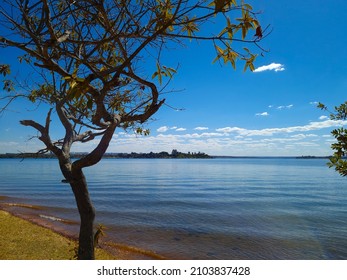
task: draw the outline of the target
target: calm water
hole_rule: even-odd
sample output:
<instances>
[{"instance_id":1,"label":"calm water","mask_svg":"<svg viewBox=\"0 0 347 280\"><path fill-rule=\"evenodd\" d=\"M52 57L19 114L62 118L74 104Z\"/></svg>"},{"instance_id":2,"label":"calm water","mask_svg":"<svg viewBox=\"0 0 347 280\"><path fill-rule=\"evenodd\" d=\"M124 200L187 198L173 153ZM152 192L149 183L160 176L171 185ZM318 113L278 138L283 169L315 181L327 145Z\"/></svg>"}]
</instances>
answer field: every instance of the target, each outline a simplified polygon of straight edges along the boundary
<instances>
[{"instance_id":1,"label":"calm water","mask_svg":"<svg viewBox=\"0 0 347 280\"><path fill-rule=\"evenodd\" d=\"M148 159L105 159L96 166L86 169L91 196L97 211L97 222L107 226L107 237L118 243L122 243L153 251L168 258L177 259L347 259L347 178L340 177L335 171L326 167L326 160L316 159L226 159L194 160ZM40 210L32 210L33 215L49 216L78 221L78 216L69 186L60 182L62 178L55 160L39 160L29 159L22 162L15 159L1 159L0 164L0 188L1 204L11 201L47 206Z\"/></svg>"}]
</instances>

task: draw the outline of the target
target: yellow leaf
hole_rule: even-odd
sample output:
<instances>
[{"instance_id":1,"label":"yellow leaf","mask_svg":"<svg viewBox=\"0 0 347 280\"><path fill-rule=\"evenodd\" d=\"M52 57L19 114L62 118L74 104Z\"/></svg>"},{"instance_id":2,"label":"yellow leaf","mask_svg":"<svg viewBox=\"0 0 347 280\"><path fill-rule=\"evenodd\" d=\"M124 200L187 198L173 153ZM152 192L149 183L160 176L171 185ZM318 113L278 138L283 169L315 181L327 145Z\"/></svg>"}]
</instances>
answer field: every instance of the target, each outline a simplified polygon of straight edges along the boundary
<instances>
[{"instance_id":1,"label":"yellow leaf","mask_svg":"<svg viewBox=\"0 0 347 280\"><path fill-rule=\"evenodd\" d=\"M73 89L77 84L77 83L74 79L70 84L70 88Z\"/></svg>"},{"instance_id":2,"label":"yellow leaf","mask_svg":"<svg viewBox=\"0 0 347 280\"><path fill-rule=\"evenodd\" d=\"M216 45L215 47L217 51L220 55L223 55L224 54L224 50L218 46Z\"/></svg>"}]
</instances>

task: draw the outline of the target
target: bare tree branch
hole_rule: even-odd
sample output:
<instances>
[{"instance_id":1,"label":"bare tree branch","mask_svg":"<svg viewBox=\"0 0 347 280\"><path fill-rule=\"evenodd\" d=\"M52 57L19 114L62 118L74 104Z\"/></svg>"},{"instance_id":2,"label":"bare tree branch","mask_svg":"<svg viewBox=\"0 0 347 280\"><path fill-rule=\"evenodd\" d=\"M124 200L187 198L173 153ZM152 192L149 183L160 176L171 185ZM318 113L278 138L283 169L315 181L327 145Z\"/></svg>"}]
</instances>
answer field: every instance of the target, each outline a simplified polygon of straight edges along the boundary
<instances>
[{"instance_id":1,"label":"bare tree branch","mask_svg":"<svg viewBox=\"0 0 347 280\"><path fill-rule=\"evenodd\" d=\"M120 121L119 117L115 116L113 121L111 125L106 129L99 143L95 149L87 155L84 157L80 159L75 161L72 166L73 169L81 169L90 166L94 165L100 161L105 153L114 134L115 128L119 125Z\"/></svg>"}]
</instances>

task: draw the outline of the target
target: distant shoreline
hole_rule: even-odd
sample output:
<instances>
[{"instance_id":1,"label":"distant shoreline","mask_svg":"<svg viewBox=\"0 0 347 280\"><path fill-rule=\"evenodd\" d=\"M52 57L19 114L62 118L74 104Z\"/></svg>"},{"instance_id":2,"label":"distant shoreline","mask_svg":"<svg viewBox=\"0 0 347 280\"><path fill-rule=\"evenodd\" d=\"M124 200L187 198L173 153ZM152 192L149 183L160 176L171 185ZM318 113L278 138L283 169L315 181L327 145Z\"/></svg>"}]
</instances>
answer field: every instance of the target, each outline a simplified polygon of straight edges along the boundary
<instances>
[{"instance_id":1,"label":"distant shoreline","mask_svg":"<svg viewBox=\"0 0 347 280\"><path fill-rule=\"evenodd\" d=\"M190 152L186 153L180 152L174 149L170 154L165 151L157 153L152 152L146 153L134 153L136 152L128 153L106 153L102 158L137 159L144 159L148 158L157 159L203 159L214 158L206 153L198 152ZM0 154L0 158L18 158L22 159L29 158L38 158L47 159L56 158L55 154L49 153L45 154L29 153L6 153L4 154ZM72 153L70 158L82 158L89 153Z\"/></svg>"},{"instance_id":2,"label":"distant shoreline","mask_svg":"<svg viewBox=\"0 0 347 280\"><path fill-rule=\"evenodd\" d=\"M177 152L177 154L170 154L166 152L154 153L155 152L145 153L137 153L133 152L131 153L106 153L102 158L115 159L219 159L217 158L224 159L222 158L229 159L274 159L278 158L287 159L330 159L332 156L221 156L209 155L201 152L195 153L185 153ZM4 154L0 154L0 159L9 159L14 158L23 159L27 158L48 159L54 159L57 157L52 154L46 154L24 153L6 153ZM72 153L71 158L81 158L88 153Z\"/></svg>"}]
</instances>

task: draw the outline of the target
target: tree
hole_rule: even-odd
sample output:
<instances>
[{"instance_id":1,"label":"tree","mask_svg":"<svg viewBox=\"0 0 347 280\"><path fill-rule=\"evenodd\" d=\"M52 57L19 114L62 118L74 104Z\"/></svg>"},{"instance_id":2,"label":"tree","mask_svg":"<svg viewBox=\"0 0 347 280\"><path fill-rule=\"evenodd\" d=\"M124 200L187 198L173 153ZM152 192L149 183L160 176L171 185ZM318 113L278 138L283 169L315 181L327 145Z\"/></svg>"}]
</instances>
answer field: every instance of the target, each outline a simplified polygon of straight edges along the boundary
<instances>
[{"instance_id":1,"label":"tree","mask_svg":"<svg viewBox=\"0 0 347 280\"><path fill-rule=\"evenodd\" d=\"M0 5L0 17L2 28L0 39L0 46L6 48L14 48L20 51L19 61L30 65L35 71L25 91L17 92L15 80L10 78L11 68L6 64L0 64L0 72L4 77L4 90L7 94L1 97L2 103L2 113L16 99L23 98L41 106L47 106L47 114L44 122L40 123L34 120L22 120L20 124L36 129L39 133L38 139L44 144L44 148L36 153L53 153L58 159L64 182L69 183L75 198L80 216L80 225L78 259L94 259L93 225L95 210L89 196L86 178L83 173L84 168L97 164L101 159L108 147L116 128L132 129L137 133L148 135L149 131L143 127L147 120L151 118L166 101L161 95L167 84L171 80L177 69L163 65L163 54L166 49L194 40L212 42L217 54L215 61L230 63L235 68L238 60L244 61L246 69L254 70L253 63L257 55L244 45L247 44L260 51L264 50L258 44L264 36L257 15L249 4L235 0L112 0L3 0ZM71 150L74 143L84 143L92 140L98 140L96 147L82 158L72 161ZM62 139L52 140L50 126L53 115L57 115L65 131ZM216 29L213 33L204 32L204 26Z\"/></svg>"},{"instance_id":2,"label":"tree","mask_svg":"<svg viewBox=\"0 0 347 280\"><path fill-rule=\"evenodd\" d=\"M347 159L346 161L347 153L347 129L343 127L339 127L341 128L333 129L331 133L338 142L332 144L331 147L334 152L332 156L328 159L331 161L327 164L330 168L334 167L339 174L343 176L347 176ZM338 106L335 106L333 112L331 112L329 110L324 104L320 103L318 104L318 108L325 110L330 112L330 117L331 120L340 121L345 121L347 118L347 102L346 102Z\"/></svg>"}]
</instances>

